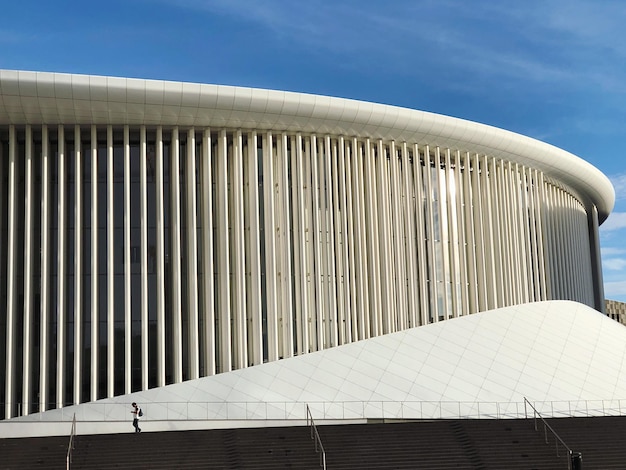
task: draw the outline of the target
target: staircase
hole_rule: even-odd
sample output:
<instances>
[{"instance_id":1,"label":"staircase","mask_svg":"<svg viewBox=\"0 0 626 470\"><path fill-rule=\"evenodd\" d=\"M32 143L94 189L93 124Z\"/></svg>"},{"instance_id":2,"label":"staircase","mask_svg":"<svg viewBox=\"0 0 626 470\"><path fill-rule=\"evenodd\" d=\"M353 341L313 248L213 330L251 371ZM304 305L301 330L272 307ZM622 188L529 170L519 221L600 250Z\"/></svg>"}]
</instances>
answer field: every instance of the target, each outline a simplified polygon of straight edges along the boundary
<instances>
[{"instance_id":1,"label":"staircase","mask_svg":"<svg viewBox=\"0 0 626 470\"><path fill-rule=\"evenodd\" d=\"M328 470L355 469L496 470L568 470L567 457L562 447L558 458L553 437L546 445L542 425L536 432L532 420L435 420L425 421L317 426L326 451ZM106 469L320 469L320 461L307 427L268 427L255 428L133 433L105 435L78 435L71 470ZM570 418L548 419L549 423L573 451L582 452L584 470L624 470L626 466L626 417L607 417L603 418ZM65 467L68 436L43 438L0 439L0 470L29 469L57 469Z\"/></svg>"}]
</instances>

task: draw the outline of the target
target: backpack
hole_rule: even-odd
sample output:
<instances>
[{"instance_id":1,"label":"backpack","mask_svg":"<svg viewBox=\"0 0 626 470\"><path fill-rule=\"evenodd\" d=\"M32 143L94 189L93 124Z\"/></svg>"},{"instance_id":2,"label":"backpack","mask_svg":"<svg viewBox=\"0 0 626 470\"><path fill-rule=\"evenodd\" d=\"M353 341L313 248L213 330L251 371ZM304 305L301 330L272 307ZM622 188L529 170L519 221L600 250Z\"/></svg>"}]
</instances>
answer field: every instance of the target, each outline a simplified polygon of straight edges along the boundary
<instances>
[{"instance_id":1,"label":"backpack","mask_svg":"<svg viewBox=\"0 0 626 470\"><path fill-rule=\"evenodd\" d=\"M141 417L143 416L143 412L141 408L140 408L138 412L138 416Z\"/></svg>"}]
</instances>

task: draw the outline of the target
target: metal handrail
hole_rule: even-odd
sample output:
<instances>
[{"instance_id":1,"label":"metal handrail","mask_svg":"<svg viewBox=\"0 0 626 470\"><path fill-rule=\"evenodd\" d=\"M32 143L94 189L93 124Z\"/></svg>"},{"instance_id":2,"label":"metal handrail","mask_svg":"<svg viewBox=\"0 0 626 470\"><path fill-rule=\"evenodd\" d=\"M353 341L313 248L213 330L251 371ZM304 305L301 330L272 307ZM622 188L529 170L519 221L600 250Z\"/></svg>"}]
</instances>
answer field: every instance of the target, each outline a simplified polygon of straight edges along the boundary
<instances>
[{"instance_id":1,"label":"metal handrail","mask_svg":"<svg viewBox=\"0 0 626 470\"><path fill-rule=\"evenodd\" d=\"M74 438L76 434L76 418L75 414L74 414L71 427L70 438L68 446L68 450L66 458L66 470L70 470L70 466L72 457L72 451L74 450L75 446L74 442Z\"/></svg>"},{"instance_id":2,"label":"metal handrail","mask_svg":"<svg viewBox=\"0 0 626 470\"><path fill-rule=\"evenodd\" d=\"M429 401L358 400L325 402L305 401L227 401L199 401L173 402L143 401L143 407L149 421L162 421L251 420L300 420L302 409L307 403L318 419L379 419L383 418L404 419L512 419L525 418L525 402ZM123 422L128 421L126 403L114 401L106 402L91 402L48 410L6 420L0 419L0 428L6 422L71 422L74 412L80 422ZM626 399L608 400L534 401L534 407L546 417L626 416Z\"/></svg>"},{"instance_id":3,"label":"metal handrail","mask_svg":"<svg viewBox=\"0 0 626 470\"><path fill-rule=\"evenodd\" d=\"M316 453L320 453L320 466L325 470L326 470L326 456L324 448L316 426L313 419L308 403L306 406L307 418L307 427L310 421L311 438L315 440L315 447Z\"/></svg>"},{"instance_id":4,"label":"metal handrail","mask_svg":"<svg viewBox=\"0 0 626 470\"><path fill-rule=\"evenodd\" d=\"M526 420L528 417L526 406L527 404L533 409L534 415L534 425L535 431L538 431L537 426L537 415L544 425L544 438L547 445L548 443L548 429L555 438L556 452L557 457L560 457L559 452L559 442L567 450L568 460L568 469L571 470L572 458L573 451L569 447L550 425L549 425L528 399L524 396L524 401Z\"/></svg>"}]
</instances>

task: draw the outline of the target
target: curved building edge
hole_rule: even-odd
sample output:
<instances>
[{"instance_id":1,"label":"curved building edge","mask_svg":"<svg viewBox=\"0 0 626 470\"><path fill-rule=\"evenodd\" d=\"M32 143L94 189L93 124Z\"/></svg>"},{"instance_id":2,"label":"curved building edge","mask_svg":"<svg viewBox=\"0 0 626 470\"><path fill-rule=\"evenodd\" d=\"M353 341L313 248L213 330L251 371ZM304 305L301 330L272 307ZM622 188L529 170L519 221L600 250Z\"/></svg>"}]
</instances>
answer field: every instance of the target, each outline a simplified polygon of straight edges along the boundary
<instances>
[{"instance_id":1,"label":"curved building edge","mask_svg":"<svg viewBox=\"0 0 626 470\"><path fill-rule=\"evenodd\" d=\"M581 193L586 202L596 206L601 224L614 207L615 194L609 179L595 167L575 155L544 142L492 126L432 113L393 106L348 99L301 93L231 86L59 73L0 70L0 124L54 124L76 122L95 124L161 125L172 126L221 127L296 132L311 132L364 137L438 146L505 159L540 169L549 176L553 176Z\"/></svg>"}]
</instances>

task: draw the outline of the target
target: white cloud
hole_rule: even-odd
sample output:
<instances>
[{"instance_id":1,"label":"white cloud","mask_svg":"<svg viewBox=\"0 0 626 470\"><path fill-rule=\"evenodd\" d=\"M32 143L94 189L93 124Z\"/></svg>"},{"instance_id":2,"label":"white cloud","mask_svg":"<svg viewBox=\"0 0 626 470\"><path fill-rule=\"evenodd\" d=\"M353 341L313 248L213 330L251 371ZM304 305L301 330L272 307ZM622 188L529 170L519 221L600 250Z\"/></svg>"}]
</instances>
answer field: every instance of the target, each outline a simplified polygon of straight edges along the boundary
<instances>
[{"instance_id":1,"label":"white cloud","mask_svg":"<svg viewBox=\"0 0 626 470\"><path fill-rule=\"evenodd\" d=\"M626 295L626 281L617 281L613 282L605 282L604 285L605 297L609 298L616 296Z\"/></svg>"},{"instance_id":2,"label":"white cloud","mask_svg":"<svg viewBox=\"0 0 626 470\"><path fill-rule=\"evenodd\" d=\"M615 256L626 254L626 248L610 247L601 247L601 251L602 257Z\"/></svg>"},{"instance_id":3,"label":"white cloud","mask_svg":"<svg viewBox=\"0 0 626 470\"><path fill-rule=\"evenodd\" d=\"M616 200L622 200L626 199L626 174L622 174L618 175L613 175L609 176L609 178L614 187L616 195Z\"/></svg>"},{"instance_id":4,"label":"white cloud","mask_svg":"<svg viewBox=\"0 0 626 470\"><path fill-rule=\"evenodd\" d=\"M603 268L609 270L620 271L626 269L626 258L603 258L602 264Z\"/></svg>"},{"instance_id":5,"label":"white cloud","mask_svg":"<svg viewBox=\"0 0 626 470\"><path fill-rule=\"evenodd\" d=\"M615 74L606 72L605 64L612 70L620 66L610 59L619 54L612 46L616 44L616 34L626 39L621 27L624 14L619 4L600 0L599 5L583 0L530 0L522 6L486 1L466 3L448 0L430 1L397 0L383 3L361 0L291 2L284 0L159 0L175 6L225 15L256 24L300 47L332 56L340 55L345 62L364 63L359 58L385 57L387 63L395 61L394 68L404 67L408 73L419 74L442 67L448 70L461 70L469 78L500 80L504 77L512 86L519 81L577 86L582 82L598 83Z\"/></svg>"},{"instance_id":6,"label":"white cloud","mask_svg":"<svg viewBox=\"0 0 626 470\"><path fill-rule=\"evenodd\" d=\"M618 230L626 228L626 212L612 212L604 223L600 227L600 231L604 233Z\"/></svg>"}]
</instances>

